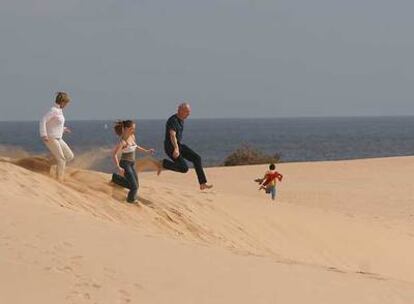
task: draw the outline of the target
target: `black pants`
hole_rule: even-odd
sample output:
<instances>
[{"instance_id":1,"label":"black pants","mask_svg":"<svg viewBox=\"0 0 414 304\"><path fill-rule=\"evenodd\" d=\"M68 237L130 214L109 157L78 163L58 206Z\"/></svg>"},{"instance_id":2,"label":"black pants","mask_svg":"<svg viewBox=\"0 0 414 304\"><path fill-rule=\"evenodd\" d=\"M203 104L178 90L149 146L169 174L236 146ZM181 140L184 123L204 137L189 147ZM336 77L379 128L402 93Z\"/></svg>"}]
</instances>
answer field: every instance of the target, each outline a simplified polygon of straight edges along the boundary
<instances>
[{"instance_id":1,"label":"black pants","mask_svg":"<svg viewBox=\"0 0 414 304\"><path fill-rule=\"evenodd\" d=\"M179 145L180 154L178 158L174 159L172 154L174 149L171 145L165 144L165 153L169 156L171 160L165 159L163 161L163 167L166 169L178 172L185 173L189 170L188 166L185 160L187 160L193 163L198 179L200 185L207 183L207 182L202 165L201 157L195 152L186 145Z\"/></svg>"},{"instance_id":2,"label":"black pants","mask_svg":"<svg viewBox=\"0 0 414 304\"><path fill-rule=\"evenodd\" d=\"M135 168L135 162L131 161L123 160L121 160L119 164L125 171L125 176L122 176L118 174L114 173L113 173L112 177L112 181L116 184L130 190L128 194L127 201L129 202L133 202L136 198L136 197L138 190L139 185L138 178Z\"/></svg>"}]
</instances>

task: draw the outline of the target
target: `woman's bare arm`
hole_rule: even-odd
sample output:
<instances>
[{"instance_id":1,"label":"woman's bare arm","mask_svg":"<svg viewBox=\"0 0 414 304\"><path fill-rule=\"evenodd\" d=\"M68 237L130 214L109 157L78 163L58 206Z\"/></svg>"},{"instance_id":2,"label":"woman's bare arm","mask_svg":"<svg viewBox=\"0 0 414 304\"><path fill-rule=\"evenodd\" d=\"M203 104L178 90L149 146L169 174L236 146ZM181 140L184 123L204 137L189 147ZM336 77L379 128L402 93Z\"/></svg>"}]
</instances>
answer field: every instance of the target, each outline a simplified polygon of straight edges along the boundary
<instances>
[{"instance_id":1,"label":"woman's bare arm","mask_svg":"<svg viewBox=\"0 0 414 304\"><path fill-rule=\"evenodd\" d=\"M141 146L137 144L136 144L136 140L135 135L133 135L133 139L135 143L137 147L137 150L142 152L149 153L154 153L155 151L155 149L151 148L148 149Z\"/></svg>"},{"instance_id":2,"label":"woman's bare arm","mask_svg":"<svg viewBox=\"0 0 414 304\"><path fill-rule=\"evenodd\" d=\"M113 148L112 155L112 159L114 163L118 170L122 173L124 170L124 169L120 167L119 162L118 155L121 150L123 146L123 144L124 143L120 142Z\"/></svg>"}]
</instances>

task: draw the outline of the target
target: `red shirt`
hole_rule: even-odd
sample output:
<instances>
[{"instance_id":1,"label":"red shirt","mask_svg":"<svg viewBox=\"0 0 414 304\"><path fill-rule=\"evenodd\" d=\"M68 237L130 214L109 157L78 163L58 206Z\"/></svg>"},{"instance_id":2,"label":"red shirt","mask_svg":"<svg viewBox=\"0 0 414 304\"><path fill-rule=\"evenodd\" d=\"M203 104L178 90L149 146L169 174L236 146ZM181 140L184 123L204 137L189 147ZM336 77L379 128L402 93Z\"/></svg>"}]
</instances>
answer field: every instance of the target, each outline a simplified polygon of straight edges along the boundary
<instances>
[{"instance_id":1,"label":"red shirt","mask_svg":"<svg viewBox=\"0 0 414 304\"><path fill-rule=\"evenodd\" d=\"M271 183L276 181L277 178L280 182L282 180L283 176L279 173L276 171L273 172L271 171L267 173L266 173L265 177L265 181L261 184L264 186L266 186Z\"/></svg>"}]
</instances>

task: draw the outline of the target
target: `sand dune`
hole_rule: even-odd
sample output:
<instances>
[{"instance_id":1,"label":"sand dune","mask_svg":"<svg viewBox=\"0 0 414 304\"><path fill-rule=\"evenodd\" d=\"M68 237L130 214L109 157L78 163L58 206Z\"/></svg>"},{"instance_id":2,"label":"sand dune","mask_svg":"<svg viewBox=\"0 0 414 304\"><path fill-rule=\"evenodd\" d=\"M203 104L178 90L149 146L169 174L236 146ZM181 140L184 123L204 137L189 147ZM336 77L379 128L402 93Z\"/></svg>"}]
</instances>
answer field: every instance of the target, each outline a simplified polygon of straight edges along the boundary
<instances>
[{"instance_id":1,"label":"sand dune","mask_svg":"<svg viewBox=\"0 0 414 304\"><path fill-rule=\"evenodd\" d=\"M278 169L286 176L279 188L278 201L274 203L258 189L253 180L264 172L266 166L251 166L228 168L209 168L207 174L216 187L210 192L199 192L193 171L185 175L165 171L159 178L152 172L140 174L140 202L137 206L124 203L126 190L109 185L109 174L69 168L65 184L59 184L48 176L50 164L47 159L30 157L18 160L3 159L0 166L0 303L181 303L352 303L411 303L414 298L414 222L414 193L410 184L414 176L414 157L331 162L281 164Z\"/></svg>"}]
</instances>

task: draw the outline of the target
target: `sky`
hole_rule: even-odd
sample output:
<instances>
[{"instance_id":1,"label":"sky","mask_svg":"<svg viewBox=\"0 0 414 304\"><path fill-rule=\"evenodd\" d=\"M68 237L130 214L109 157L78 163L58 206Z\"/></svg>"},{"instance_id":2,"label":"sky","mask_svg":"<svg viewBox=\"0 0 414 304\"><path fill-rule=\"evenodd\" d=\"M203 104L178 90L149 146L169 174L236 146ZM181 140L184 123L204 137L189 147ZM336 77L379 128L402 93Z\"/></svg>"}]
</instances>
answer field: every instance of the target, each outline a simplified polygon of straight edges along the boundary
<instances>
[{"instance_id":1,"label":"sky","mask_svg":"<svg viewBox=\"0 0 414 304\"><path fill-rule=\"evenodd\" d=\"M55 91L68 91L73 100L66 112L66 119L142 119L167 118L181 101L188 101L193 106L192 118L207 118L335 116L363 116L414 115L414 17L414 1L355 0L88 0L0 0L0 120L37 120L53 104Z\"/></svg>"}]
</instances>

